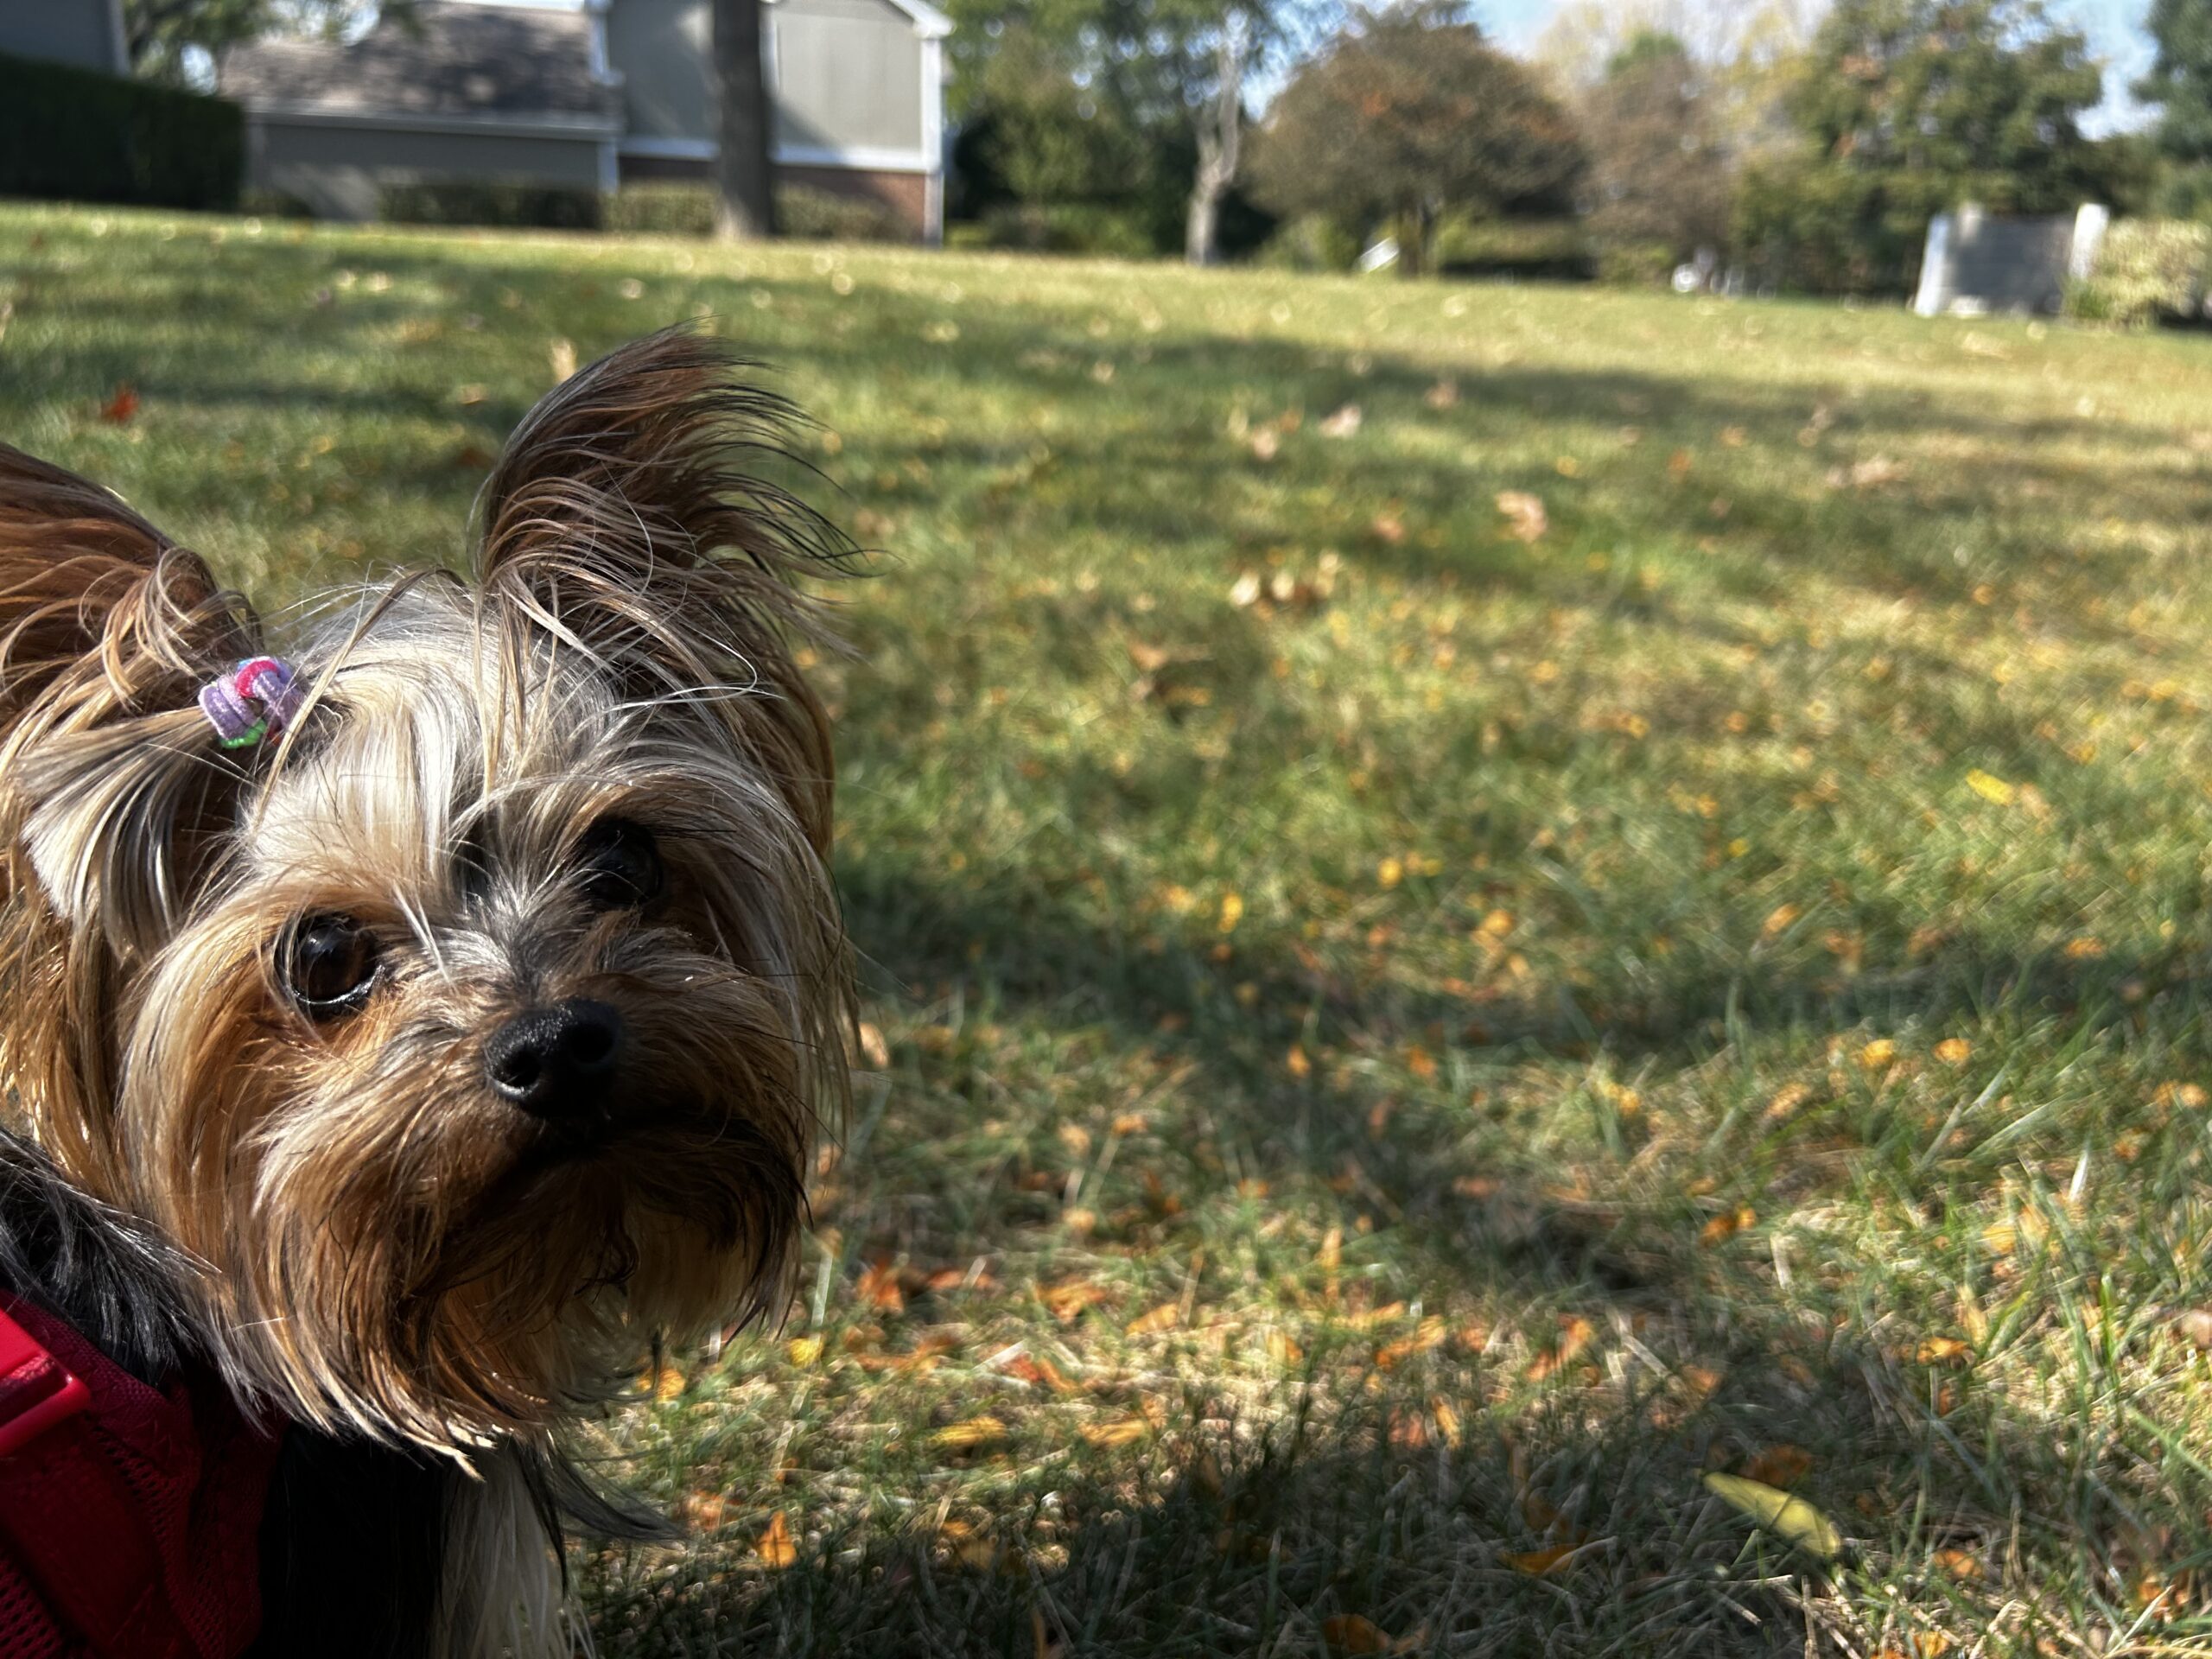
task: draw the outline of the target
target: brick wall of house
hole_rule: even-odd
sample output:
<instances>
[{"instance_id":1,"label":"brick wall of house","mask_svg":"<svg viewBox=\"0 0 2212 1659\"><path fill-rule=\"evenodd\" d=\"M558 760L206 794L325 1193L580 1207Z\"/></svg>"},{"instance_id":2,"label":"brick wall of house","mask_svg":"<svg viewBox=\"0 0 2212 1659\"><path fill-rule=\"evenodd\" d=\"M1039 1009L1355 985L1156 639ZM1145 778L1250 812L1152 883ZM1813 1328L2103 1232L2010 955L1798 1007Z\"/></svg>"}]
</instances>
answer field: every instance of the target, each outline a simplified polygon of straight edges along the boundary
<instances>
[{"instance_id":1,"label":"brick wall of house","mask_svg":"<svg viewBox=\"0 0 2212 1659\"><path fill-rule=\"evenodd\" d=\"M779 180L840 195L857 196L881 203L892 211L917 242L927 236L928 176L918 173L817 166L784 165L775 169ZM703 180L709 175L708 163L699 160L626 156L621 159L621 177L624 181L675 179Z\"/></svg>"}]
</instances>

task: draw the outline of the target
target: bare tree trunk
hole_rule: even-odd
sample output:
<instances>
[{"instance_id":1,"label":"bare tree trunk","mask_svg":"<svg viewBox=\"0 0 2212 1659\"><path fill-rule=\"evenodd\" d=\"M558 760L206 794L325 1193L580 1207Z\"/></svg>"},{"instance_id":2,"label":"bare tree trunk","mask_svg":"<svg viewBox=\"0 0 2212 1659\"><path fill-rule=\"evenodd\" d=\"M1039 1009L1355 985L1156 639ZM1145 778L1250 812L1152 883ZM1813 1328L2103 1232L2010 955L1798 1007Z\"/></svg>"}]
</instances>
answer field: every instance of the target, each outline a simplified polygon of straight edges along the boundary
<instances>
[{"instance_id":1,"label":"bare tree trunk","mask_svg":"<svg viewBox=\"0 0 2212 1659\"><path fill-rule=\"evenodd\" d=\"M1197 124L1198 162L1186 215L1185 259L1190 265L1201 266L1217 263L1220 204L1238 175L1243 126L1241 86L1249 50L1249 31L1233 17L1225 24L1216 47L1217 83L1212 98L1200 109Z\"/></svg>"},{"instance_id":2,"label":"bare tree trunk","mask_svg":"<svg viewBox=\"0 0 2212 1659\"><path fill-rule=\"evenodd\" d=\"M721 240L747 240L772 237L777 232L770 150L772 113L766 86L762 44L763 0L713 0L713 67L717 96L717 149L714 169L716 189L715 232Z\"/></svg>"}]
</instances>

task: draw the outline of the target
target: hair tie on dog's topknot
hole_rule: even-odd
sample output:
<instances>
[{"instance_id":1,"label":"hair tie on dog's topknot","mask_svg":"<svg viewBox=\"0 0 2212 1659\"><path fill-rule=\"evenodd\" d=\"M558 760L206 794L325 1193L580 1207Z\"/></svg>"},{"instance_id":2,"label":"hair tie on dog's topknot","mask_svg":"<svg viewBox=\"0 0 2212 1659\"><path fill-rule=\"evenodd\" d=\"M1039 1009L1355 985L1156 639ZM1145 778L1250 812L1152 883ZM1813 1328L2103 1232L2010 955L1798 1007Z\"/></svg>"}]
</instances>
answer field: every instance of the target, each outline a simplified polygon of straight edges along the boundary
<instances>
[{"instance_id":1,"label":"hair tie on dog's topknot","mask_svg":"<svg viewBox=\"0 0 2212 1659\"><path fill-rule=\"evenodd\" d=\"M238 663L232 670L202 687L197 701L225 749L249 747L281 730L297 713L302 694L291 665L277 658L258 657Z\"/></svg>"}]
</instances>

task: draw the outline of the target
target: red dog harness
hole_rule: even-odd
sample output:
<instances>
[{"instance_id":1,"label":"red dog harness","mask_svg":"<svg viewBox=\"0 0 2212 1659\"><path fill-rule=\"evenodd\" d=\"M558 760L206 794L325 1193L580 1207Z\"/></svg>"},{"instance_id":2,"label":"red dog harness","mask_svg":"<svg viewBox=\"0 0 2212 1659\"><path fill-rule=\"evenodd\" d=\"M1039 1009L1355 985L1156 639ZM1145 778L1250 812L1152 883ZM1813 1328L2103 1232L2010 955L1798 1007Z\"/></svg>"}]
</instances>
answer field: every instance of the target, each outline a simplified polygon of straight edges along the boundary
<instances>
[{"instance_id":1,"label":"red dog harness","mask_svg":"<svg viewBox=\"0 0 2212 1659\"><path fill-rule=\"evenodd\" d=\"M278 1440L245 1421L220 1386L150 1388L123 1370L69 1327L29 1303L0 1293L0 1655L8 1659L235 1659L255 1638L260 1624L258 1531Z\"/></svg>"}]
</instances>

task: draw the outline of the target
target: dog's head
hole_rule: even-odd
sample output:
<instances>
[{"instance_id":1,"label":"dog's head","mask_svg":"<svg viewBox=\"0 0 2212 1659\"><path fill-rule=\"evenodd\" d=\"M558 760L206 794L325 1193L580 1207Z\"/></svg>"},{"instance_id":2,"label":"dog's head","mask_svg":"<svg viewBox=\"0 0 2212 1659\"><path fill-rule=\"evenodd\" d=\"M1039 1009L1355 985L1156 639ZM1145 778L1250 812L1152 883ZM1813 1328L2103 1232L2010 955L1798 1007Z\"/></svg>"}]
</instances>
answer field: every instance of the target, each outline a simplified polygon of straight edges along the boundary
<instances>
[{"instance_id":1,"label":"dog's head","mask_svg":"<svg viewBox=\"0 0 2212 1659\"><path fill-rule=\"evenodd\" d=\"M788 411L740 383L712 340L672 333L627 347L570 379L524 420L484 489L474 570L405 581L324 620L269 677L235 672L268 647L253 615L187 553L99 489L0 449L0 1068L35 1135L86 1189L152 1222L207 1268L192 1287L234 1376L303 1420L444 1446L541 1425L631 1368L650 1335L693 1331L764 1308L785 1283L819 1116L842 1099L850 992L829 873L832 762L826 721L795 659L812 619L791 578L843 552L833 531L747 463L774 445Z\"/></svg>"}]
</instances>

